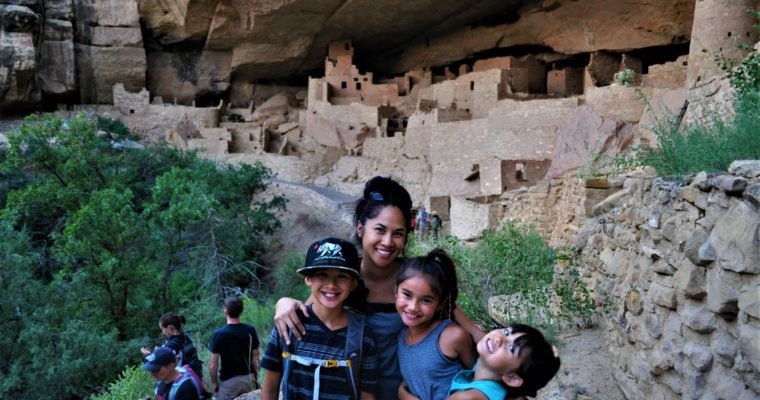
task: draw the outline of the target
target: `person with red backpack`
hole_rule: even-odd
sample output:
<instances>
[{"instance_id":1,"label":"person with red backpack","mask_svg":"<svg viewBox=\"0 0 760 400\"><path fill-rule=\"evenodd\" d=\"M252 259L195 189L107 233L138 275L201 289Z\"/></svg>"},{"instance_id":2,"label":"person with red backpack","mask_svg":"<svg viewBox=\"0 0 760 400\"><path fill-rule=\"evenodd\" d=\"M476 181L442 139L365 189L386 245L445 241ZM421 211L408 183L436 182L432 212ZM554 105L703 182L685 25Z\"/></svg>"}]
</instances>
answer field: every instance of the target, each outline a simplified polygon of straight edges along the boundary
<instances>
[{"instance_id":1,"label":"person with red backpack","mask_svg":"<svg viewBox=\"0 0 760 400\"><path fill-rule=\"evenodd\" d=\"M177 361L173 351L165 347L160 347L146 357L144 362L143 369L150 372L152 377L157 380L156 391L156 400L201 400L205 398L205 389L202 382L195 372L190 368L177 366Z\"/></svg>"}]
</instances>

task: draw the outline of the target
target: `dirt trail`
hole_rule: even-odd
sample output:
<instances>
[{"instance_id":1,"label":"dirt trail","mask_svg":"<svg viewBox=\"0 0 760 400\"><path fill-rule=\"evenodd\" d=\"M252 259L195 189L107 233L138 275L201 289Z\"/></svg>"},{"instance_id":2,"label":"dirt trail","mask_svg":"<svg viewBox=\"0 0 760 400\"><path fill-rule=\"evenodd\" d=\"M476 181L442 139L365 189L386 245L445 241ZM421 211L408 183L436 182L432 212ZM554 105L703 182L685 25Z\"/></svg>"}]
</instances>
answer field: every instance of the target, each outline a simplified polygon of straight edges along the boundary
<instances>
[{"instance_id":1,"label":"dirt trail","mask_svg":"<svg viewBox=\"0 0 760 400\"><path fill-rule=\"evenodd\" d=\"M562 364L559 372L549 385L540 392L537 398L541 400L576 400L597 399L612 400L625 399L624 395L617 385L612 375L612 366L603 341L601 328L595 327L591 329L573 329L560 332L556 340L560 353Z\"/></svg>"}]
</instances>

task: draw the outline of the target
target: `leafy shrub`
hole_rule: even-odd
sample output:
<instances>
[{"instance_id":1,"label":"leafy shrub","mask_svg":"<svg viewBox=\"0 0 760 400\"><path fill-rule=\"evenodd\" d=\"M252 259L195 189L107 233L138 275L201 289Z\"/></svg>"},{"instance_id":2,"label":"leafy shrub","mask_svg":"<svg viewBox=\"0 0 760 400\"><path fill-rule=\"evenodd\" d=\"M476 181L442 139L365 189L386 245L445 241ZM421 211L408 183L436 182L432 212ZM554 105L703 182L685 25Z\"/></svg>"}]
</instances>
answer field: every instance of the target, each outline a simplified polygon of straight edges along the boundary
<instances>
[{"instance_id":1,"label":"leafy shrub","mask_svg":"<svg viewBox=\"0 0 760 400\"><path fill-rule=\"evenodd\" d=\"M281 261L279 266L273 268L267 280L271 289L270 298L277 299L284 297L288 297L298 299L305 299L309 296L310 292L309 288L304 284L303 276L297 273L297 270L303 266L305 261L305 254L299 253L293 253L288 255Z\"/></svg>"},{"instance_id":2,"label":"leafy shrub","mask_svg":"<svg viewBox=\"0 0 760 400\"><path fill-rule=\"evenodd\" d=\"M245 120L243 116L239 114L230 112L225 115L227 121L232 122L245 122Z\"/></svg>"},{"instance_id":3,"label":"leafy shrub","mask_svg":"<svg viewBox=\"0 0 760 400\"><path fill-rule=\"evenodd\" d=\"M110 384L105 392L91 396L88 400L113 400L136 399L143 399L153 395L155 382L149 373L141 369L140 365L128 367L124 370L116 381Z\"/></svg>"},{"instance_id":4,"label":"leafy shrub","mask_svg":"<svg viewBox=\"0 0 760 400\"><path fill-rule=\"evenodd\" d=\"M628 87L634 86L635 82L635 73L632 69L628 68L624 70L619 71L614 74L614 81L619 84Z\"/></svg>"},{"instance_id":5,"label":"leafy shrub","mask_svg":"<svg viewBox=\"0 0 760 400\"><path fill-rule=\"evenodd\" d=\"M457 264L460 294L458 303L467 316L486 330L497 327L497 323L488 315L487 304L490 297L498 295L513 295L522 322L548 328L555 326L559 318L572 319L583 313L593 312L593 304L583 292L586 286L579 279L570 284L563 283L564 275L555 275L556 251L547 245L533 227L509 223L497 229L484 231L482 238L473 245L466 244L453 237L449 236L440 241L418 243L411 240L408 251L413 255L424 254L433 247L442 247L450 254ZM554 310L549 306L556 297L560 302L560 310ZM504 310L509 314L515 310Z\"/></svg>"},{"instance_id":6,"label":"leafy shrub","mask_svg":"<svg viewBox=\"0 0 760 400\"><path fill-rule=\"evenodd\" d=\"M616 176L635 168L638 164L635 154L629 155L622 154L617 156L612 156L608 154L596 151L588 150L588 162L578 169L578 177L581 179L606 178L612 176Z\"/></svg>"},{"instance_id":7,"label":"leafy shrub","mask_svg":"<svg viewBox=\"0 0 760 400\"><path fill-rule=\"evenodd\" d=\"M591 324L593 315L597 312L596 304L588 288L581 278L579 260L577 253L574 248L568 247L558 251L553 286L555 292L560 302L560 306L557 311L563 319L571 321L577 325L586 326Z\"/></svg>"},{"instance_id":8,"label":"leafy shrub","mask_svg":"<svg viewBox=\"0 0 760 400\"><path fill-rule=\"evenodd\" d=\"M123 139L137 139L137 137L131 133L124 123L120 120L108 117L96 116L97 124L97 129L113 135L118 138Z\"/></svg>"},{"instance_id":9,"label":"leafy shrub","mask_svg":"<svg viewBox=\"0 0 760 400\"><path fill-rule=\"evenodd\" d=\"M757 133L760 126L760 92L739 92L735 102L735 111L733 115L725 118L714 112L702 121L684 127L678 124L678 120L671 117L666 123L655 125L653 130L657 139L658 147L645 147L640 150L637 156L640 163L654 168L659 175L685 175L702 171L725 171L735 159L760 159L760 143L757 139Z\"/></svg>"}]
</instances>

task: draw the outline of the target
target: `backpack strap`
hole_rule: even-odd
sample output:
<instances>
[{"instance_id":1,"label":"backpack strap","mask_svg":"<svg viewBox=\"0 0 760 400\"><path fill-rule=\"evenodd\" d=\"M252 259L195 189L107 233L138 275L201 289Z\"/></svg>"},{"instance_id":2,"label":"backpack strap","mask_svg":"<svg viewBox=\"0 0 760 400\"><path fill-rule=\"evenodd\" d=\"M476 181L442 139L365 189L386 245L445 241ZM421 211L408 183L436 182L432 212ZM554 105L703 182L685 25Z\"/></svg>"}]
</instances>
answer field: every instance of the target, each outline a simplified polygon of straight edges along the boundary
<instances>
[{"instance_id":1,"label":"backpack strap","mask_svg":"<svg viewBox=\"0 0 760 400\"><path fill-rule=\"evenodd\" d=\"M348 308L349 313L344 359L318 359L297 354L297 340L289 333L291 345L282 353L283 363L283 369L281 382L282 400L288 400L288 381L292 374L293 362L306 366L317 366L314 372L313 400L319 400L320 384L320 373L322 368L332 368L345 367L347 372L348 380L351 384L354 399L358 400L360 396L360 372L362 357L362 348L364 332L364 316Z\"/></svg>"},{"instance_id":2,"label":"backpack strap","mask_svg":"<svg viewBox=\"0 0 760 400\"><path fill-rule=\"evenodd\" d=\"M348 327L347 331L345 353L344 357L350 362L349 367L347 370L349 381L351 383L354 396L356 400L360 399L360 372L362 361L362 353L365 322L365 316L349 308L348 309Z\"/></svg>"},{"instance_id":3,"label":"backpack strap","mask_svg":"<svg viewBox=\"0 0 760 400\"><path fill-rule=\"evenodd\" d=\"M175 400L176 394L180 387L185 381L190 380L195 388L199 399L203 399L206 398L206 392L202 382L200 379L191 368L187 368L180 366L175 369L181 373L180 377L173 383L168 395L167 400Z\"/></svg>"},{"instance_id":4,"label":"backpack strap","mask_svg":"<svg viewBox=\"0 0 760 400\"><path fill-rule=\"evenodd\" d=\"M292 362L296 362L305 366L317 366L314 372L314 383L312 400L318 400L320 391L320 373L322 368L326 368L351 367L351 360L321 359L319 359L292 354L287 352L283 352L282 356L284 360L289 360ZM287 386L282 389L287 391ZM293 373L289 371L289 375ZM285 398L284 393L283 394L283 398Z\"/></svg>"},{"instance_id":5,"label":"backpack strap","mask_svg":"<svg viewBox=\"0 0 760 400\"><path fill-rule=\"evenodd\" d=\"M288 333L291 344L286 346L286 351L282 353L283 363L282 377L280 385L281 385L282 400L288 400L288 382L290 378L292 371L292 365L291 358L286 356L286 354L290 354L296 351L296 347L297 341L291 331ZM281 343L285 344L284 339Z\"/></svg>"}]
</instances>

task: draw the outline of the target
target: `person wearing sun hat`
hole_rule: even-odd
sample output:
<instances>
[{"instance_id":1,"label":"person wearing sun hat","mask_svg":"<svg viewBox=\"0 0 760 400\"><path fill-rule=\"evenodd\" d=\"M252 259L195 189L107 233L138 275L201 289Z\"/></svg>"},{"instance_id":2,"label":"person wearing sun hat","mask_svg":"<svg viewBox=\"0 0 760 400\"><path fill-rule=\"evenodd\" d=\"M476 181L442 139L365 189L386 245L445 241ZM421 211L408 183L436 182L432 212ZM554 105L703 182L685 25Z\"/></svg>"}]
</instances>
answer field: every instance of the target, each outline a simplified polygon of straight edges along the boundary
<instances>
[{"instance_id":1,"label":"person wearing sun hat","mask_svg":"<svg viewBox=\"0 0 760 400\"><path fill-rule=\"evenodd\" d=\"M324 397L338 399L371 398L377 384L376 373L377 360L374 337L364 326L364 317L344 308L343 303L357 286L360 275L360 261L355 246L346 240L335 238L328 238L313 243L308 247L305 265L297 271L311 290L312 304L308 305L308 317L299 312L299 317L307 331L302 341L292 340L288 346L274 327L260 365L266 370L261 396L262 400L278 399L281 387L283 399L313 399ZM357 342L358 351L348 351L352 341ZM321 381L329 384L319 385Z\"/></svg>"}]
</instances>

